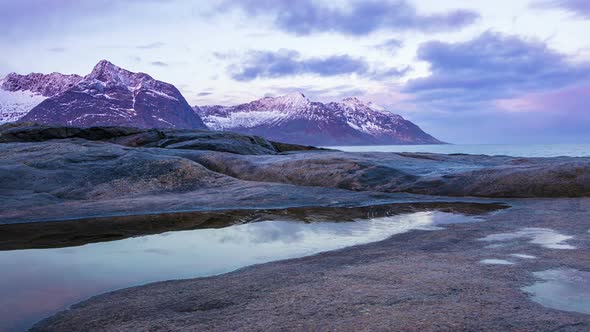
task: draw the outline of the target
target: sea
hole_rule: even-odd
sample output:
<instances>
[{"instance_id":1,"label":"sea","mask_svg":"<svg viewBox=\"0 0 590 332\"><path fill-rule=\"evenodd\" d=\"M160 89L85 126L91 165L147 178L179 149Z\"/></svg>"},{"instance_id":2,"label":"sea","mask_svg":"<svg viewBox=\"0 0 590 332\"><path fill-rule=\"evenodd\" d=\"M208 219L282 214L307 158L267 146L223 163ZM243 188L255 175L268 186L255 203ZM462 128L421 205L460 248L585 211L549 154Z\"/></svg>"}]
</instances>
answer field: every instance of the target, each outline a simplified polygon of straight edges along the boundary
<instances>
[{"instance_id":1,"label":"sea","mask_svg":"<svg viewBox=\"0 0 590 332\"><path fill-rule=\"evenodd\" d=\"M590 157L590 144L521 144L444 144L442 145L386 145L364 146L332 146L327 148L350 152L420 152L444 154L461 154L488 155L492 156L499 155L517 157L557 157L561 156L580 157Z\"/></svg>"}]
</instances>

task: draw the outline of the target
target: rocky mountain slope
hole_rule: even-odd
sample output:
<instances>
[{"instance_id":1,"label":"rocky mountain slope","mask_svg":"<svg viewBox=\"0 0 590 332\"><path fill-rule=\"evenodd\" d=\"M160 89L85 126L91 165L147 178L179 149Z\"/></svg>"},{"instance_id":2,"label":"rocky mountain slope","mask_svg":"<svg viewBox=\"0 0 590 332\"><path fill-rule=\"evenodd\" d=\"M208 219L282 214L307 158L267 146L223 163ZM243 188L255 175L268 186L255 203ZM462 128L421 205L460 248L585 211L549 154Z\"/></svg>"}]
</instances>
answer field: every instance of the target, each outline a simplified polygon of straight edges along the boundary
<instances>
[{"instance_id":1,"label":"rocky mountain slope","mask_svg":"<svg viewBox=\"0 0 590 332\"><path fill-rule=\"evenodd\" d=\"M442 142L426 133L413 123L372 103L365 103L356 98L347 98L339 102L326 103L312 102L299 92L279 97L268 97L245 104L230 107L218 106L210 106L194 107L195 111L211 129L233 131L241 133L260 135L270 139L292 143L315 145L360 145L383 144L441 144Z\"/></svg>"},{"instance_id":2,"label":"rocky mountain slope","mask_svg":"<svg viewBox=\"0 0 590 332\"><path fill-rule=\"evenodd\" d=\"M142 128L181 128L202 129L206 128L200 118L192 110L182 95L173 85L156 80L144 73L134 73L116 66L105 60L101 60L94 68L91 73L71 88L62 93L47 99L31 110L22 120L47 124L53 124L83 126L112 125L132 126Z\"/></svg>"},{"instance_id":3,"label":"rocky mountain slope","mask_svg":"<svg viewBox=\"0 0 590 332\"><path fill-rule=\"evenodd\" d=\"M78 75L66 75L58 73L45 74L33 73L26 75L21 75L12 73L0 80L0 124L17 121L32 109L46 99L62 93L84 79Z\"/></svg>"},{"instance_id":4,"label":"rocky mountain slope","mask_svg":"<svg viewBox=\"0 0 590 332\"><path fill-rule=\"evenodd\" d=\"M19 120L25 122L35 122L44 124L85 126L112 125L130 126L142 128L172 128L207 129L200 118L193 111L182 95L173 85L156 80L144 73L134 73L114 65L103 59L94 68L90 74L84 77L55 74L46 75L34 74L23 76L12 74L3 79L2 88L7 91L20 92L19 100L26 100L18 103L17 111L5 111L4 122Z\"/></svg>"}]
</instances>

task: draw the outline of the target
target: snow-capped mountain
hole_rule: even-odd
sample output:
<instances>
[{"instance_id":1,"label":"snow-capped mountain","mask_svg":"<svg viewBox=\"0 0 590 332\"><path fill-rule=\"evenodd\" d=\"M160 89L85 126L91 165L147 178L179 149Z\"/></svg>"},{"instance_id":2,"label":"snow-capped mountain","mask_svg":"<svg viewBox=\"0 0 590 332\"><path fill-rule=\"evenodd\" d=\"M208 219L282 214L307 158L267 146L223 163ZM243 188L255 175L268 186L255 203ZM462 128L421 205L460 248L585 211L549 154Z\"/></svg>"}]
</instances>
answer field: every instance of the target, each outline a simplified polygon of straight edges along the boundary
<instances>
[{"instance_id":1,"label":"snow-capped mountain","mask_svg":"<svg viewBox=\"0 0 590 332\"><path fill-rule=\"evenodd\" d=\"M192 109L181 94L173 85L156 80L144 73L134 73L116 66L105 60L101 60L94 68L91 73L68 88L42 101L19 120L50 124L80 126L98 126L111 125L130 126L144 128L164 127L179 128L206 129L201 119Z\"/></svg>"},{"instance_id":2,"label":"snow-capped mountain","mask_svg":"<svg viewBox=\"0 0 590 332\"><path fill-rule=\"evenodd\" d=\"M21 75L12 73L0 80L0 124L17 121L32 109L46 99L63 92L82 80L82 77L78 75L66 75L58 73L46 74L34 73L26 75Z\"/></svg>"},{"instance_id":3,"label":"snow-capped mountain","mask_svg":"<svg viewBox=\"0 0 590 332\"><path fill-rule=\"evenodd\" d=\"M365 103L357 98L347 98L339 102L323 103L310 101L301 92L278 97L268 97L245 104L230 107L220 106L207 106L195 107L195 112L199 114L208 127L215 130L224 130L263 136L269 139L283 142L314 145L362 145L385 144L441 144L442 142L426 133L413 123L372 103Z\"/></svg>"}]
</instances>

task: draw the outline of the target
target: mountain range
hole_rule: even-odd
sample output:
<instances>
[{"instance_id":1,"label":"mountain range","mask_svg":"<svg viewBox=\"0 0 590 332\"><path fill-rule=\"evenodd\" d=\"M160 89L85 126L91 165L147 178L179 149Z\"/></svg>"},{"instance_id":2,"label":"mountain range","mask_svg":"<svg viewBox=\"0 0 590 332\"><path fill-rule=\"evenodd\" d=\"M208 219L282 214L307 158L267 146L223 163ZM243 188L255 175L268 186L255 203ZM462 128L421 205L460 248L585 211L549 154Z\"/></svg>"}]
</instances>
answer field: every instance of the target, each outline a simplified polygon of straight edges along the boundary
<instances>
[{"instance_id":1,"label":"mountain range","mask_svg":"<svg viewBox=\"0 0 590 332\"><path fill-rule=\"evenodd\" d=\"M324 103L311 101L301 93L293 93L284 96L276 97L268 97L248 103L230 107L218 106L207 106L195 107L195 111L199 114L208 127L215 130L232 131L247 134L264 136L272 140L291 143L314 145L341 145L440 144L443 143L423 131L413 123L372 103L366 103L354 97L346 98L339 102Z\"/></svg>"},{"instance_id":2,"label":"mountain range","mask_svg":"<svg viewBox=\"0 0 590 332\"><path fill-rule=\"evenodd\" d=\"M58 73L20 75L13 72L0 80L0 124L14 121L83 127L96 126L124 126L144 128L170 128L207 129L257 135L280 142L314 145L430 144L443 143L426 133L413 123L370 102L366 103L354 97L337 102L324 103L311 101L300 92L278 97L266 97L249 103L233 106L190 106L177 88L170 84L159 81L144 73L135 73L119 67L103 59L94 68L91 73L83 77L78 75L66 75Z\"/></svg>"}]
</instances>

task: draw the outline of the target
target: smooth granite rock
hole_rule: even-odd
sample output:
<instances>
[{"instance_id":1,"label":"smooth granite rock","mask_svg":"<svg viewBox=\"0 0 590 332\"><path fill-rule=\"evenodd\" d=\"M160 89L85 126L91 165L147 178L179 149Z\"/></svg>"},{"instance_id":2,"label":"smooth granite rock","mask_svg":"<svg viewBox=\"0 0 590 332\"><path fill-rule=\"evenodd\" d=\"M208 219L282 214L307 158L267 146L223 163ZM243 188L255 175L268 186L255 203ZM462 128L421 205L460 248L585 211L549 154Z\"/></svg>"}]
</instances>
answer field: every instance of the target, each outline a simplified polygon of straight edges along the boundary
<instances>
[{"instance_id":1,"label":"smooth granite rock","mask_svg":"<svg viewBox=\"0 0 590 332\"><path fill-rule=\"evenodd\" d=\"M204 130L163 129L144 129L125 127L72 127L41 125L33 123L13 123L0 126L0 143L19 142L41 142L51 140L73 139L78 138L93 141L102 141L132 147L158 147L174 149L206 150L244 154L255 154L259 155L302 150L320 150L313 147L281 143L269 141L261 137L244 135L228 132L219 132Z\"/></svg>"},{"instance_id":2,"label":"smooth granite rock","mask_svg":"<svg viewBox=\"0 0 590 332\"><path fill-rule=\"evenodd\" d=\"M0 126L0 223L51 220L134 214L138 215L182 211L191 211L234 206L259 207L271 201L293 206L303 202L324 202L342 194L337 190L355 191L366 198L378 192L385 193L432 195L452 197L476 196L493 198L572 197L590 196L590 158L519 158L495 156L377 153L348 153L336 151L310 150L306 147L276 144L259 137L219 132L180 130L142 130L118 127L72 128L22 124Z\"/></svg>"}]
</instances>

